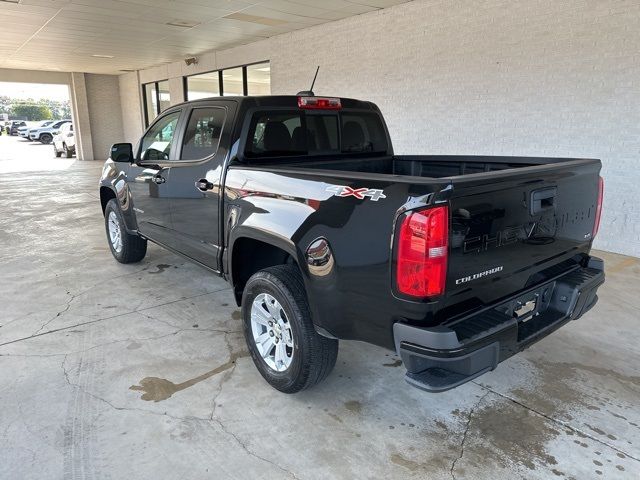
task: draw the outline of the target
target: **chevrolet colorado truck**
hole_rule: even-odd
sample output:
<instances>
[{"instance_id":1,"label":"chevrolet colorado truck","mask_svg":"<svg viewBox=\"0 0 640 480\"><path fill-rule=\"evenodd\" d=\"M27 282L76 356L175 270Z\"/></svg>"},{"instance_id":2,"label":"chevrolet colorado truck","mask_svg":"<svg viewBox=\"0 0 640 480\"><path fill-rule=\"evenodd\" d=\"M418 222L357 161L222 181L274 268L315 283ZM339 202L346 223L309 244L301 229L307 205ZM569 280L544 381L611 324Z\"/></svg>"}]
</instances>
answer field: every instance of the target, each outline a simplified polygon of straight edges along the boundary
<instances>
[{"instance_id":1,"label":"chevrolet colorado truck","mask_svg":"<svg viewBox=\"0 0 640 480\"><path fill-rule=\"evenodd\" d=\"M253 362L266 381L281 392L294 393L322 381L335 365L339 340L358 340L395 350L407 369L406 378L411 385L433 392L451 389L495 368L501 362L591 309L597 301L597 289L604 281L603 261L590 255L590 247L598 229L602 207L601 162L596 159L395 155L381 111L373 103L344 98L316 97L310 92L300 95L203 99L169 107L150 125L136 147L126 143L114 144L100 179L100 198L110 250L117 261L127 263L143 260L149 240L183 256L227 280L241 309L244 334Z\"/></svg>"}]
</instances>

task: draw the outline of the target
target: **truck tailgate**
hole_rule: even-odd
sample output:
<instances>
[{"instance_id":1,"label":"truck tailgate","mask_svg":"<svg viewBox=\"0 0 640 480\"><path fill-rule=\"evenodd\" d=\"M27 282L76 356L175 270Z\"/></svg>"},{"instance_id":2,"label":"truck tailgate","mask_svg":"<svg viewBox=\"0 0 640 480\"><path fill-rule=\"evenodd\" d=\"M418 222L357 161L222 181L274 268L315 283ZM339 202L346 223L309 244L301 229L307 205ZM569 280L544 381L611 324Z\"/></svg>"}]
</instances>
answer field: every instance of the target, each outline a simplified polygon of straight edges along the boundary
<instances>
[{"instance_id":1,"label":"truck tailgate","mask_svg":"<svg viewBox=\"0 0 640 480\"><path fill-rule=\"evenodd\" d=\"M450 178L453 186L450 202L451 221L450 248L445 305L451 305L443 311L449 318L460 312L489 304L504 296L505 292L513 293L545 280L555 273L564 273L579 263L581 255L588 252L592 241L598 198L600 160L568 160L514 170L499 171Z\"/></svg>"}]
</instances>

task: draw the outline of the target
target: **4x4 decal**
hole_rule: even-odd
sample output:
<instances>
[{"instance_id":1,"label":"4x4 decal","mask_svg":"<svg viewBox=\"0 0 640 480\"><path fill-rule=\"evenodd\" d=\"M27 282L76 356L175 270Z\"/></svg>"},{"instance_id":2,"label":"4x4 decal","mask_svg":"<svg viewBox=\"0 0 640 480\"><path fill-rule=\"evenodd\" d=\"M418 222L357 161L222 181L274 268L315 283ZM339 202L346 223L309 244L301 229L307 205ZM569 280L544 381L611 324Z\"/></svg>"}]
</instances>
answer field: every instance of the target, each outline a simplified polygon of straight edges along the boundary
<instances>
[{"instance_id":1,"label":"4x4 decal","mask_svg":"<svg viewBox=\"0 0 640 480\"><path fill-rule=\"evenodd\" d=\"M377 201L386 197L381 189L370 189L365 187L359 188L354 188L347 186L331 186L326 189L326 191L334 193L334 196L343 197L353 196L358 199L364 199L367 197L373 201Z\"/></svg>"}]
</instances>

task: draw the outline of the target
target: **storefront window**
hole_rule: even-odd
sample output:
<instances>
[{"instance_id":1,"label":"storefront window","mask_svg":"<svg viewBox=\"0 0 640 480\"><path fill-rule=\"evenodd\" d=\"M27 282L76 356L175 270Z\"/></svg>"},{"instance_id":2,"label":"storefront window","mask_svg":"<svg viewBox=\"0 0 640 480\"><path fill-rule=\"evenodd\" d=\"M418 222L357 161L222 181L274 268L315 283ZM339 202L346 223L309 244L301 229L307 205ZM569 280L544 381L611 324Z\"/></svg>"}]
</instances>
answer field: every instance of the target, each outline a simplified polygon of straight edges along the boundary
<instances>
[{"instance_id":1,"label":"storefront window","mask_svg":"<svg viewBox=\"0 0 640 480\"><path fill-rule=\"evenodd\" d=\"M159 113L170 107L171 103L170 98L169 85L169 81L162 81L157 84L159 99Z\"/></svg>"},{"instance_id":2,"label":"storefront window","mask_svg":"<svg viewBox=\"0 0 640 480\"><path fill-rule=\"evenodd\" d=\"M263 63L250 65L246 66L247 86L247 95L270 95L270 64L267 62Z\"/></svg>"},{"instance_id":3,"label":"storefront window","mask_svg":"<svg viewBox=\"0 0 640 480\"><path fill-rule=\"evenodd\" d=\"M240 66L240 68L227 69L222 71L223 85L223 96L242 96L244 93L244 89L243 70Z\"/></svg>"},{"instance_id":4,"label":"storefront window","mask_svg":"<svg viewBox=\"0 0 640 480\"><path fill-rule=\"evenodd\" d=\"M270 65L268 61L260 63L237 67L185 77L185 96L187 100L193 100L215 96L270 95Z\"/></svg>"},{"instance_id":5,"label":"storefront window","mask_svg":"<svg viewBox=\"0 0 640 480\"><path fill-rule=\"evenodd\" d=\"M219 72L207 73L186 77L185 87L186 91L186 100L195 100L220 95L220 91Z\"/></svg>"},{"instance_id":6,"label":"storefront window","mask_svg":"<svg viewBox=\"0 0 640 480\"><path fill-rule=\"evenodd\" d=\"M171 102L169 88L169 82L165 80L166 81L154 82L143 85L143 90L145 109L145 122L147 126L151 123L156 116L170 106Z\"/></svg>"},{"instance_id":7,"label":"storefront window","mask_svg":"<svg viewBox=\"0 0 640 480\"><path fill-rule=\"evenodd\" d=\"M158 115L158 111L156 84L154 83L144 85L144 89L146 112L146 120L147 125Z\"/></svg>"}]
</instances>

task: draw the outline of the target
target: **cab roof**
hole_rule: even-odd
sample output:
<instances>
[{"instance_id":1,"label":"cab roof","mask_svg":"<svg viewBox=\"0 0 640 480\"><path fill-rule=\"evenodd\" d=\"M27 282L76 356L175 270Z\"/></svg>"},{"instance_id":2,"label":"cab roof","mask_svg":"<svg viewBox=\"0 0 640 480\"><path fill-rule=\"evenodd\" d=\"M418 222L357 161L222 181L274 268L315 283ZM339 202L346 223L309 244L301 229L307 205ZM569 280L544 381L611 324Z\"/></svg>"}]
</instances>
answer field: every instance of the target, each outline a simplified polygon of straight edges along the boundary
<instances>
[{"instance_id":1,"label":"cab roof","mask_svg":"<svg viewBox=\"0 0 640 480\"><path fill-rule=\"evenodd\" d=\"M266 96L219 96L209 97L185 102L174 106L194 105L219 101L233 101L246 108L257 107L285 107L298 108L298 98L302 95L270 95ZM319 96L315 98L336 98L340 100L343 109L379 110L372 102L342 97Z\"/></svg>"}]
</instances>

